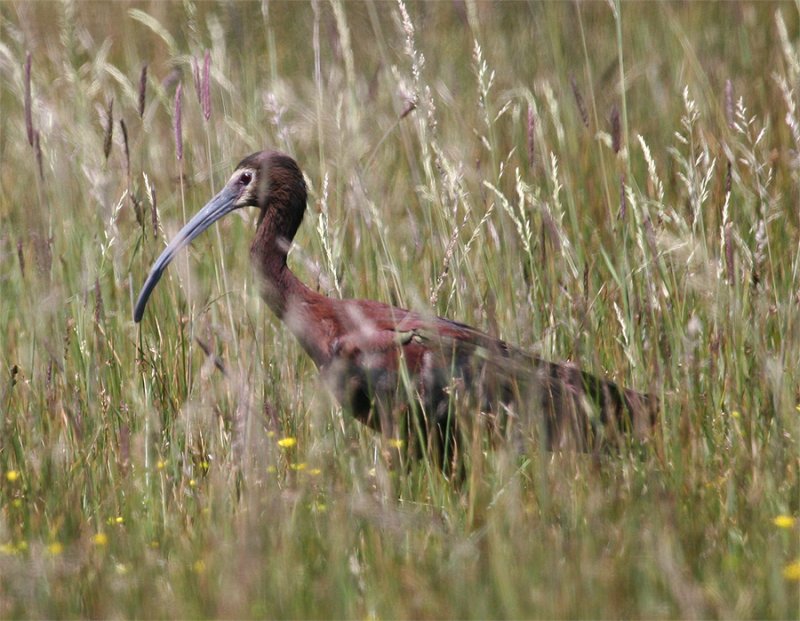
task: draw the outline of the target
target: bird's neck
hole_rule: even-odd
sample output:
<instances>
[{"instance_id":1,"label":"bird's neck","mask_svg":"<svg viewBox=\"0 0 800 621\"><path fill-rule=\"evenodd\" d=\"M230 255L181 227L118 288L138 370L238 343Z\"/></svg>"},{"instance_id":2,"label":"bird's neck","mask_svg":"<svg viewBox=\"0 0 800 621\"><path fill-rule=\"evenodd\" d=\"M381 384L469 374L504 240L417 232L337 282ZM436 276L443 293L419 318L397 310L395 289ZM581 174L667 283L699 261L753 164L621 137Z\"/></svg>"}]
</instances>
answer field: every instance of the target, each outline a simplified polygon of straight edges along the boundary
<instances>
[{"instance_id":1,"label":"bird's neck","mask_svg":"<svg viewBox=\"0 0 800 621\"><path fill-rule=\"evenodd\" d=\"M287 254L292 242L293 232L289 237L277 218L262 218L255 238L250 249L251 259L261 279L262 287L262 296L270 308L280 319L284 319L289 308L290 300L298 295L303 296L308 289L287 267Z\"/></svg>"},{"instance_id":2,"label":"bird's neck","mask_svg":"<svg viewBox=\"0 0 800 621\"><path fill-rule=\"evenodd\" d=\"M285 237L285 227L275 226L275 220L267 218L262 220L255 239L251 246L251 259L261 280L261 295L274 314L284 322L318 366L323 366L329 358L329 350L316 333L318 327L313 315L313 310L323 296L307 287L287 266L287 255L292 239Z\"/></svg>"}]
</instances>

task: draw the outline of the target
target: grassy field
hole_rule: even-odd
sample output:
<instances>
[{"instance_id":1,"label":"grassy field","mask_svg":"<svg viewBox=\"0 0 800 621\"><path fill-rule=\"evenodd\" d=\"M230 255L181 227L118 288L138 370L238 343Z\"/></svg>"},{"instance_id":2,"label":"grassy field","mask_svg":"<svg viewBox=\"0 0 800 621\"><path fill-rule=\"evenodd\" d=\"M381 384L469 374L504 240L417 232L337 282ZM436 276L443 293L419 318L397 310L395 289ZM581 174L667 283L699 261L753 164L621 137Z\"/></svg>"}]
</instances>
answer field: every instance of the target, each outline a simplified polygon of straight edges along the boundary
<instances>
[{"instance_id":1,"label":"grassy field","mask_svg":"<svg viewBox=\"0 0 800 621\"><path fill-rule=\"evenodd\" d=\"M0 617L260 617L347 618L648 617L800 617L800 142L800 35L797 5L786 3L481 3L297 2L198 4L184 3L2 3L0 16ZM571 360L626 385L659 394L663 414L655 437L645 445L602 458L495 447L474 458L467 485L454 486L423 461L400 470L385 464L377 436L345 417L320 384L312 363L259 299L247 255L257 213L225 219L173 263L138 326L132 322L132 301L167 238L226 181L240 157L269 146L292 153L307 174L310 207L289 262L304 280L330 295L376 299L457 318L553 360ZM180 123L176 123L176 90L181 84Z\"/></svg>"}]
</instances>

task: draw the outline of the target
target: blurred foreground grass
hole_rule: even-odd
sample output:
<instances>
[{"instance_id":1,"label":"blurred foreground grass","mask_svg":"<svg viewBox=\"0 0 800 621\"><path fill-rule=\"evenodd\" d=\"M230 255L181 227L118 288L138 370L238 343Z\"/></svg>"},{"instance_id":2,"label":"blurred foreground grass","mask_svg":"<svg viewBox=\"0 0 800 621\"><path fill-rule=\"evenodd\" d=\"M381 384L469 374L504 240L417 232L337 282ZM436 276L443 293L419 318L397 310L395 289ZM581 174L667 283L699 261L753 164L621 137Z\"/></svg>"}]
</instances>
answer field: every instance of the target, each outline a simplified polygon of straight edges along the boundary
<instances>
[{"instance_id":1,"label":"blurred foreground grass","mask_svg":"<svg viewBox=\"0 0 800 621\"><path fill-rule=\"evenodd\" d=\"M798 184L800 55L797 6L765 3L497 3L187 3L0 3L0 357L0 617L797 617L800 610L799 370L800 220ZM422 463L401 472L386 469L375 436L344 417L318 384L315 368L257 298L247 258L255 214L225 220L173 264L139 327L132 322L132 300L165 240L225 181L240 157L269 145L290 152L305 170L310 186L309 212L290 260L302 277L330 295L369 297L457 318L553 359L566 359L662 397L663 423L650 447L594 461L582 456L493 449L474 462L468 485L458 490ZM181 83L183 160L175 159L175 93ZM208 50L210 109L200 99ZM30 89L30 123L26 128L26 89Z\"/></svg>"}]
</instances>

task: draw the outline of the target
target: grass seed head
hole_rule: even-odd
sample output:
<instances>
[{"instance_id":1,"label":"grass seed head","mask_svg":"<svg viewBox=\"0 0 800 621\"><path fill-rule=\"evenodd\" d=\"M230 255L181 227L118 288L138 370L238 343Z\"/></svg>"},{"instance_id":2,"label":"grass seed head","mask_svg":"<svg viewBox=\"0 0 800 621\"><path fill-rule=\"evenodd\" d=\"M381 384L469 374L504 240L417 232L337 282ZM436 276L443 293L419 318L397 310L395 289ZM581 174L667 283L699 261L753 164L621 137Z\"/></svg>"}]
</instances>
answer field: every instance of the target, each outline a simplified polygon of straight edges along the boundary
<instances>
[{"instance_id":1,"label":"grass seed head","mask_svg":"<svg viewBox=\"0 0 800 621\"><path fill-rule=\"evenodd\" d=\"M579 88L576 80L573 75L570 80L572 90L576 103L583 124L588 130L589 126L589 117L585 102Z\"/></svg>"},{"instance_id":2,"label":"grass seed head","mask_svg":"<svg viewBox=\"0 0 800 621\"><path fill-rule=\"evenodd\" d=\"M40 179L43 179L43 160L41 147L40 140L40 134L38 130L34 130L33 135L33 146L38 169L39 173Z\"/></svg>"},{"instance_id":3,"label":"grass seed head","mask_svg":"<svg viewBox=\"0 0 800 621\"><path fill-rule=\"evenodd\" d=\"M122 135L125 160L126 177L130 182L130 157L128 137L127 127L124 119L120 119L120 127Z\"/></svg>"},{"instance_id":4,"label":"grass seed head","mask_svg":"<svg viewBox=\"0 0 800 621\"><path fill-rule=\"evenodd\" d=\"M146 96L147 72L147 64L143 65L141 70L139 83L138 102L138 110L140 118L143 118Z\"/></svg>"},{"instance_id":5,"label":"grass seed head","mask_svg":"<svg viewBox=\"0 0 800 621\"><path fill-rule=\"evenodd\" d=\"M621 133L620 114L618 106L614 104L611 111L610 118L612 142L612 147L615 154L619 153L621 149Z\"/></svg>"},{"instance_id":6,"label":"grass seed head","mask_svg":"<svg viewBox=\"0 0 800 621\"><path fill-rule=\"evenodd\" d=\"M106 125L104 135L104 143L103 150L105 159L107 160L109 156L111 148L113 136L113 104L114 102L113 97L108 102L106 113Z\"/></svg>"},{"instance_id":7,"label":"grass seed head","mask_svg":"<svg viewBox=\"0 0 800 621\"><path fill-rule=\"evenodd\" d=\"M534 110L532 105L529 104L527 116L527 144L529 168L533 169L535 165L535 129L536 119Z\"/></svg>"}]
</instances>

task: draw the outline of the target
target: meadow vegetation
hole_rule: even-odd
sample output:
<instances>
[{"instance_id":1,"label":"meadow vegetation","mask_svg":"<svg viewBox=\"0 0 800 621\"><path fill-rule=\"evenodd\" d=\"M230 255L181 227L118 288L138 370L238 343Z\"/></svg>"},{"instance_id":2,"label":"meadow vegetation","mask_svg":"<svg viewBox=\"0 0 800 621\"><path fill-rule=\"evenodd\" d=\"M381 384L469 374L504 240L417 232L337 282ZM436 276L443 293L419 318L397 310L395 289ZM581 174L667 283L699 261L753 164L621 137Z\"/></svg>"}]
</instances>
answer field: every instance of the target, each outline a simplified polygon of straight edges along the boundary
<instances>
[{"instance_id":1,"label":"meadow vegetation","mask_svg":"<svg viewBox=\"0 0 800 621\"><path fill-rule=\"evenodd\" d=\"M435 3L343 2L195 3L2 3L0 14L0 617L278 617L437 618L556 617L797 617L800 612L800 140L800 32L797 5L763 3ZM552 360L567 360L660 397L662 417L652 440L600 458L485 445L472 458L466 484L454 485L426 462L390 468L379 437L346 417L326 393L310 360L259 299L247 252L257 213L224 219L171 265L139 325L132 321L133 302L150 266L172 233L224 183L241 157L267 146L288 152L301 164L309 184L309 208L289 262L303 279L328 295L371 298L456 318Z\"/></svg>"}]
</instances>

